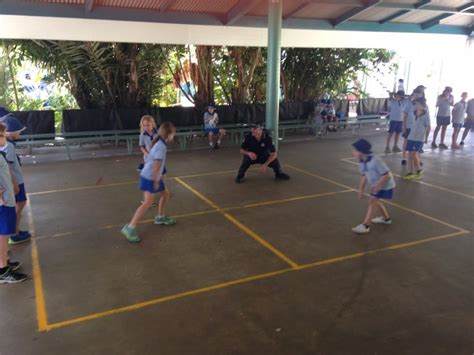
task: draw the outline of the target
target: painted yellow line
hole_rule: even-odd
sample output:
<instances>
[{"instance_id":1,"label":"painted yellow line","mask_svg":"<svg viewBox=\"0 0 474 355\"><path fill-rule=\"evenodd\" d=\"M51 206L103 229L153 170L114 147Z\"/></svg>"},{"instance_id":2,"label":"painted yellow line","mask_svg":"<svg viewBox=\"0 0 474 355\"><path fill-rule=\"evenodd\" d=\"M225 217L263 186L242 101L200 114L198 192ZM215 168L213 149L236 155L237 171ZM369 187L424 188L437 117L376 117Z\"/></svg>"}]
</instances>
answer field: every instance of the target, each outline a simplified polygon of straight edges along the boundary
<instances>
[{"instance_id":1,"label":"painted yellow line","mask_svg":"<svg viewBox=\"0 0 474 355\"><path fill-rule=\"evenodd\" d=\"M60 189L43 191L28 193L27 196L34 196L48 194L67 192L78 191L103 188L121 186L134 184L138 184L138 180L133 180L135 181L130 181L114 183L109 184L91 185L69 188ZM206 173L190 175L186 175L177 177L169 177L168 180L173 180L179 178L183 179L186 178L193 178L227 174L235 172L235 170L230 170L226 171L221 171Z\"/></svg>"},{"instance_id":2,"label":"painted yellow line","mask_svg":"<svg viewBox=\"0 0 474 355\"><path fill-rule=\"evenodd\" d=\"M391 201L385 200L382 202L399 208L430 220L441 224L457 230L459 231L466 232L466 230L460 227L453 225L449 223L423 213L412 209ZM344 185L330 179L326 178L320 176L299 168L288 166L294 169L300 171L304 173L334 184L338 186L342 186L348 188L346 189L351 189L356 192L357 190L350 187L351 186ZM369 196L368 193L364 195Z\"/></svg>"},{"instance_id":3,"label":"painted yellow line","mask_svg":"<svg viewBox=\"0 0 474 355\"><path fill-rule=\"evenodd\" d=\"M37 240L35 241L41 240L54 238L58 238L72 235L74 233L72 232L66 232L64 233L60 233L49 236L46 236L32 237L32 240Z\"/></svg>"},{"instance_id":4,"label":"painted yellow line","mask_svg":"<svg viewBox=\"0 0 474 355\"><path fill-rule=\"evenodd\" d=\"M242 208L252 208L259 207L276 204L280 204L290 202L316 198L320 197L329 196L345 193L349 192L353 192L353 190L351 189L348 189L344 190L332 192L307 195L299 196L285 199L268 201L263 202L244 205Z\"/></svg>"},{"instance_id":5,"label":"painted yellow line","mask_svg":"<svg viewBox=\"0 0 474 355\"><path fill-rule=\"evenodd\" d=\"M298 267L298 264L293 261L287 256L265 240L255 232L246 226L231 215L223 210L216 204L198 191L188 184L181 180L182 179L177 178L176 181L181 184L213 208L220 211L224 216L227 219L249 236L255 240L274 254L282 260L289 265L294 268Z\"/></svg>"},{"instance_id":6,"label":"painted yellow line","mask_svg":"<svg viewBox=\"0 0 474 355\"><path fill-rule=\"evenodd\" d=\"M444 191L464 197L468 198L469 199L474 199L474 196L467 194L454 190L437 185L425 182L421 180L410 180L410 182L414 182L423 185L431 187L440 190ZM359 164L351 159L347 158L345 158L340 160L350 164L355 165L359 165ZM392 173L392 175L402 179L404 177L398 174Z\"/></svg>"},{"instance_id":7,"label":"painted yellow line","mask_svg":"<svg viewBox=\"0 0 474 355\"><path fill-rule=\"evenodd\" d=\"M230 281L206 287L188 291L173 295L162 297L147 301L127 306L117 308L102 312L50 324L41 331L47 331L60 328L71 325L102 318L140 309L146 307L179 299L209 292L237 285L274 277L291 272L296 272L300 270L308 269L350 260L378 253L412 247L422 244L440 240L452 238L470 233L466 231L459 231L452 233L412 242L403 243L372 250L352 254L318 261L302 265L297 268L289 268Z\"/></svg>"},{"instance_id":8,"label":"painted yellow line","mask_svg":"<svg viewBox=\"0 0 474 355\"><path fill-rule=\"evenodd\" d=\"M469 231L459 231L439 236L432 237L416 241L409 242L392 245L385 247L347 255L323 260L310 263L302 265L298 268L301 270L335 263L345 261L352 259L359 258L364 256L371 255L383 252L408 248L428 243L435 241L447 239L456 237L470 233Z\"/></svg>"},{"instance_id":9,"label":"painted yellow line","mask_svg":"<svg viewBox=\"0 0 474 355\"><path fill-rule=\"evenodd\" d=\"M298 171L307 175L318 178L319 179L330 183L344 188L353 191L357 191L357 190L347 185L342 184L335 181L321 176L308 171L291 165L286 165L289 167L294 170Z\"/></svg>"},{"instance_id":10,"label":"painted yellow line","mask_svg":"<svg viewBox=\"0 0 474 355\"><path fill-rule=\"evenodd\" d=\"M45 331L48 327L48 319L45 301L41 270L40 266L39 257L36 241L32 239L31 244L32 268L35 294L35 298L37 318L37 325L39 331ZM28 199L26 211L30 233L35 234L34 222L33 220L31 203Z\"/></svg>"},{"instance_id":11,"label":"painted yellow line","mask_svg":"<svg viewBox=\"0 0 474 355\"><path fill-rule=\"evenodd\" d=\"M66 326L109 316L139 309L150 306L186 297L200 294L236 285L243 284L276 276L292 271L293 269L289 268L276 271L230 281L207 287L197 289L159 298L144 302L118 308L107 311L73 319L50 324L48 326L46 330L50 330L60 328Z\"/></svg>"}]
</instances>

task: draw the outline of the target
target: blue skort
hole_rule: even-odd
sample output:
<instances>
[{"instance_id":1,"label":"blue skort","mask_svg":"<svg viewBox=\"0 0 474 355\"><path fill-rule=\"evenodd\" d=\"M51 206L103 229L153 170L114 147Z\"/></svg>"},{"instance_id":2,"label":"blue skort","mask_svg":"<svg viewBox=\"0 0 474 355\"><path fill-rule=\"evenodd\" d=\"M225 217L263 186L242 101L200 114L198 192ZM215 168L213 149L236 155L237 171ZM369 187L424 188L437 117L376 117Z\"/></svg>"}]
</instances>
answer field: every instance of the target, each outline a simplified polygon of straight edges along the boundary
<instances>
[{"instance_id":1,"label":"blue skort","mask_svg":"<svg viewBox=\"0 0 474 355\"><path fill-rule=\"evenodd\" d=\"M15 235L16 231L16 207L0 206L0 235L4 236L8 236Z\"/></svg>"},{"instance_id":2,"label":"blue skort","mask_svg":"<svg viewBox=\"0 0 474 355\"><path fill-rule=\"evenodd\" d=\"M402 131L403 124L402 121L390 121L389 128L389 133L401 133Z\"/></svg>"},{"instance_id":3,"label":"blue skort","mask_svg":"<svg viewBox=\"0 0 474 355\"><path fill-rule=\"evenodd\" d=\"M450 117L448 116L437 116L437 126L448 126L450 123Z\"/></svg>"},{"instance_id":4,"label":"blue skort","mask_svg":"<svg viewBox=\"0 0 474 355\"><path fill-rule=\"evenodd\" d=\"M370 194L373 196L379 199L392 199L393 195L393 189L389 189L391 190L381 190L376 194Z\"/></svg>"},{"instance_id":5,"label":"blue skort","mask_svg":"<svg viewBox=\"0 0 474 355\"><path fill-rule=\"evenodd\" d=\"M27 201L26 191L25 188L24 184L19 184L19 189L20 191L15 195L15 199L17 203L19 202L23 202Z\"/></svg>"},{"instance_id":6,"label":"blue skort","mask_svg":"<svg viewBox=\"0 0 474 355\"><path fill-rule=\"evenodd\" d=\"M463 123L453 123L452 126L453 124L453 128L457 129L461 129L463 127Z\"/></svg>"},{"instance_id":7,"label":"blue skort","mask_svg":"<svg viewBox=\"0 0 474 355\"><path fill-rule=\"evenodd\" d=\"M211 133L215 135L219 134L220 133L220 129L218 128L206 128L205 131L207 134Z\"/></svg>"},{"instance_id":8,"label":"blue skort","mask_svg":"<svg viewBox=\"0 0 474 355\"><path fill-rule=\"evenodd\" d=\"M160 181L158 189L155 189L154 182L143 177L140 177L140 181L139 186L140 190L144 192L157 193L163 192L165 189L165 184L162 179Z\"/></svg>"},{"instance_id":9,"label":"blue skort","mask_svg":"<svg viewBox=\"0 0 474 355\"><path fill-rule=\"evenodd\" d=\"M406 151L411 152L420 152L422 149L424 145L424 142L423 142L408 140L407 142Z\"/></svg>"}]
</instances>

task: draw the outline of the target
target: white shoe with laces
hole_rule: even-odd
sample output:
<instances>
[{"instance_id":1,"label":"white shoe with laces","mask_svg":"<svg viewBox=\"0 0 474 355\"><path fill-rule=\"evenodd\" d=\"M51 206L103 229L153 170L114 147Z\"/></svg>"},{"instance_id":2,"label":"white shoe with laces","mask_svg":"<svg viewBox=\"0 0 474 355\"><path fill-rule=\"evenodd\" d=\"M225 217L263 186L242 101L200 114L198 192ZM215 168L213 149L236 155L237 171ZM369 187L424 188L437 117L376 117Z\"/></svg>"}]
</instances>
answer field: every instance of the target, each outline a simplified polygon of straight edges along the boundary
<instances>
[{"instance_id":1,"label":"white shoe with laces","mask_svg":"<svg viewBox=\"0 0 474 355\"><path fill-rule=\"evenodd\" d=\"M392 224L392 220L391 219L387 220L382 216L378 216L380 217L376 217L371 220L374 224L384 224L388 225Z\"/></svg>"},{"instance_id":2,"label":"white shoe with laces","mask_svg":"<svg viewBox=\"0 0 474 355\"><path fill-rule=\"evenodd\" d=\"M357 226L353 228L352 227L352 231L357 234L366 234L370 232L370 228L364 225L365 224L361 224Z\"/></svg>"}]
</instances>

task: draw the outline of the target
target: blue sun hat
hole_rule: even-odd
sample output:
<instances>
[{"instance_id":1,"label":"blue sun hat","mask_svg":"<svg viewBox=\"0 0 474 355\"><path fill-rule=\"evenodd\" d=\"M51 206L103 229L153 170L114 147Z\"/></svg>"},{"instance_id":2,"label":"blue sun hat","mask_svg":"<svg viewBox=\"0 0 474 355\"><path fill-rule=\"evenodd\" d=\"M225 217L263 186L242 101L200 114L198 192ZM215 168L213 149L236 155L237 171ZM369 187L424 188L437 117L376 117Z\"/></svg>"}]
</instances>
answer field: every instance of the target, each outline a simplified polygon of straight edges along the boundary
<instances>
[{"instance_id":1,"label":"blue sun hat","mask_svg":"<svg viewBox=\"0 0 474 355\"><path fill-rule=\"evenodd\" d=\"M24 125L7 110L3 107L0 107L0 123L6 125L7 129L6 133L18 133L24 131L27 127Z\"/></svg>"},{"instance_id":2,"label":"blue sun hat","mask_svg":"<svg viewBox=\"0 0 474 355\"><path fill-rule=\"evenodd\" d=\"M368 155L372 154L371 147L372 149L372 146L367 140L363 139L359 139L359 140L353 143L352 145L354 148L354 149L363 154Z\"/></svg>"}]
</instances>

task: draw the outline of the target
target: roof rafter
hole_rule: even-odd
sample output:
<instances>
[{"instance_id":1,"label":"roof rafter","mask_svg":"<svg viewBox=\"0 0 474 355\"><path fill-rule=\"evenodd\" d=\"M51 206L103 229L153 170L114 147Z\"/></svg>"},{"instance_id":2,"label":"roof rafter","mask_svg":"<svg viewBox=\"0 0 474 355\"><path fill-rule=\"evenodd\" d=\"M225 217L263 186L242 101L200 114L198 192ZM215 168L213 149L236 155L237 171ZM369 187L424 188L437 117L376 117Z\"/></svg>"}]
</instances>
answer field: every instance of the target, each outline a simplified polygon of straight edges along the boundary
<instances>
[{"instance_id":1,"label":"roof rafter","mask_svg":"<svg viewBox=\"0 0 474 355\"><path fill-rule=\"evenodd\" d=\"M411 12L412 10L407 9L403 9L379 21L381 24L389 22L406 14ZM421 9L425 7L431 3L431 0L422 0L413 5L414 9Z\"/></svg>"},{"instance_id":2,"label":"roof rafter","mask_svg":"<svg viewBox=\"0 0 474 355\"><path fill-rule=\"evenodd\" d=\"M223 21L225 25L230 25L236 22L261 3L262 0L239 0L236 5L233 6L225 16Z\"/></svg>"},{"instance_id":3,"label":"roof rafter","mask_svg":"<svg viewBox=\"0 0 474 355\"><path fill-rule=\"evenodd\" d=\"M85 8L86 11L89 12L93 11L94 5L94 0L85 0L84 4Z\"/></svg>"},{"instance_id":4,"label":"roof rafter","mask_svg":"<svg viewBox=\"0 0 474 355\"><path fill-rule=\"evenodd\" d=\"M382 3L382 0L368 0L365 2L365 6L361 7L357 7L350 10L338 17L333 21L332 20L333 26L337 26L347 21L348 21L355 16L360 14Z\"/></svg>"},{"instance_id":5,"label":"roof rafter","mask_svg":"<svg viewBox=\"0 0 474 355\"><path fill-rule=\"evenodd\" d=\"M175 0L162 0L161 4L160 5L159 10L160 12L164 12L168 11L170 7L171 7Z\"/></svg>"}]
</instances>

